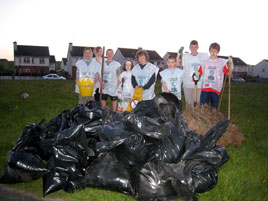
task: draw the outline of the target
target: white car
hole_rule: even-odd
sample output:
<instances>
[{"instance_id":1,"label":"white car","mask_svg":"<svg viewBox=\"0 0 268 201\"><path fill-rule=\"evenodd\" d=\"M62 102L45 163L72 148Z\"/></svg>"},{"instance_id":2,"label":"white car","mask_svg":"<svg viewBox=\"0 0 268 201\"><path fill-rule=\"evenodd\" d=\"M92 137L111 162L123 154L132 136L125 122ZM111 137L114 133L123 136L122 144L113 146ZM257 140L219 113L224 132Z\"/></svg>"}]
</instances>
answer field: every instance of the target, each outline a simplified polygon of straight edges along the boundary
<instances>
[{"instance_id":1,"label":"white car","mask_svg":"<svg viewBox=\"0 0 268 201\"><path fill-rule=\"evenodd\" d=\"M232 81L235 82L244 82L246 81L242 78L233 78Z\"/></svg>"},{"instance_id":2,"label":"white car","mask_svg":"<svg viewBox=\"0 0 268 201\"><path fill-rule=\"evenodd\" d=\"M66 78L58 75L56 74L48 74L44 76L43 75L43 79L53 79L66 80Z\"/></svg>"}]
</instances>

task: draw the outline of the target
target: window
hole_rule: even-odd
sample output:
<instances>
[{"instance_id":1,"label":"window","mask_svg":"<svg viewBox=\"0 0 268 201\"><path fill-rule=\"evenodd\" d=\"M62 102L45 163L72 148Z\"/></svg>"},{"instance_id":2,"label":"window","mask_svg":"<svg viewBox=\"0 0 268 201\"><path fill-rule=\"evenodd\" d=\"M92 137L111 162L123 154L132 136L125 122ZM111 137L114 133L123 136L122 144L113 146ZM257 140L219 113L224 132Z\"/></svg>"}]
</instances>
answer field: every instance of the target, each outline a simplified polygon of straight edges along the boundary
<instances>
[{"instance_id":1,"label":"window","mask_svg":"<svg viewBox=\"0 0 268 201\"><path fill-rule=\"evenodd\" d=\"M28 57L24 57L24 63L30 63L30 58Z\"/></svg>"},{"instance_id":2,"label":"window","mask_svg":"<svg viewBox=\"0 0 268 201\"><path fill-rule=\"evenodd\" d=\"M22 63L21 57L19 57L19 63Z\"/></svg>"},{"instance_id":3,"label":"window","mask_svg":"<svg viewBox=\"0 0 268 201\"><path fill-rule=\"evenodd\" d=\"M34 63L34 58L32 56L32 63Z\"/></svg>"},{"instance_id":4,"label":"window","mask_svg":"<svg viewBox=\"0 0 268 201\"><path fill-rule=\"evenodd\" d=\"M45 62L44 58L40 58L40 64L44 64Z\"/></svg>"}]
</instances>

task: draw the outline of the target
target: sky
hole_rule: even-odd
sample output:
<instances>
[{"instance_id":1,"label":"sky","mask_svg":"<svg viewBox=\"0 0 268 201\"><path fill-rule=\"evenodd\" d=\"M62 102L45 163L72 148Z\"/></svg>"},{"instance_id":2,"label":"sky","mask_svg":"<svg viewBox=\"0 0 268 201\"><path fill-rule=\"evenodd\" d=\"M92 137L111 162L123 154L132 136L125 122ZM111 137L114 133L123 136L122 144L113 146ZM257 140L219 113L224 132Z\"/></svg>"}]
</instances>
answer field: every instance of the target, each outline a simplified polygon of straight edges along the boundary
<instances>
[{"instance_id":1,"label":"sky","mask_svg":"<svg viewBox=\"0 0 268 201\"><path fill-rule=\"evenodd\" d=\"M18 45L28 45L49 46L50 54L55 56L58 61L67 56L68 45L70 41L75 46L104 46L115 50L119 47L130 48L142 47L143 49L156 50L162 57L168 51L177 52L182 45L186 51L189 51L189 42L194 39L199 42L199 52L208 52L209 45L213 42L218 42L221 46L220 55L239 57L248 64L254 65L264 59L268 59L268 25L267 2L263 0L187 0L86 0L17 0L0 0L0 58L6 58L13 61L13 42L17 41Z\"/></svg>"}]
</instances>

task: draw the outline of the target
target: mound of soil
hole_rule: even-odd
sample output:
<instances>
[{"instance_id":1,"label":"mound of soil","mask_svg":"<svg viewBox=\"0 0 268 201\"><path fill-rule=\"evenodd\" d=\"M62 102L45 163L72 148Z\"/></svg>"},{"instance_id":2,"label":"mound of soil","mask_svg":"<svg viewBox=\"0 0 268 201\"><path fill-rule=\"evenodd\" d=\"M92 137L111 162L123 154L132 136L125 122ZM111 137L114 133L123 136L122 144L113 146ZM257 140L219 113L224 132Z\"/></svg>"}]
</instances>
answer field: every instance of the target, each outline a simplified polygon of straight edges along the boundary
<instances>
[{"instance_id":1,"label":"mound of soil","mask_svg":"<svg viewBox=\"0 0 268 201\"><path fill-rule=\"evenodd\" d=\"M219 112L214 108L211 107L207 105L203 105L201 106L197 106L193 108L189 108L185 109L182 115L184 119L185 119L187 123L189 128L199 134L204 135L208 130L214 126L219 122L227 119L224 115L223 113ZM237 147L241 146L244 139L244 135L240 132L240 128L230 122L229 126L228 126L227 130L220 139L217 144L224 146L230 145L233 146L237 146Z\"/></svg>"}]
</instances>

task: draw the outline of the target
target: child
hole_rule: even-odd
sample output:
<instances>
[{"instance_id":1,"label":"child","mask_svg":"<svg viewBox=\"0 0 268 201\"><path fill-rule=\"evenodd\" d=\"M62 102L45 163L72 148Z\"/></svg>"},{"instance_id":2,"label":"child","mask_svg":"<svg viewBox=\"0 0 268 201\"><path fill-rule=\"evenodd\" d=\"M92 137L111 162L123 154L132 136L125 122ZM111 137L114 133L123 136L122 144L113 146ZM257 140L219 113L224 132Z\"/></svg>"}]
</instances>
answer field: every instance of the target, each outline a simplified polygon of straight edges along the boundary
<instances>
[{"instance_id":1,"label":"child","mask_svg":"<svg viewBox=\"0 0 268 201\"><path fill-rule=\"evenodd\" d=\"M154 94L156 80L159 69L158 67L149 62L149 55L147 51L143 50L139 50L136 54L136 60L139 62L133 67L132 71L132 75L131 80L133 88L138 88L138 87L142 88L143 91L142 98L144 101L153 99L155 96L155 92Z\"/></svg>"},{"instance_id":2,"label":"child","mask_svg":"<svg viewBox=\"0 0 268 201\"><path fill-rule=\"evenodd\" d=\"M181 103L181 88L183 80L183 70L176 68L176 58L173 56L169 56L167 60L167 63L168 69L163 70L160 74L162 78L161 83L162 81L162 92L171 93L175 94Z\"/></svg>"},{"instance_id":3,"label":"child","mask_svg":"<svg viewBox=\"0 0 268 201\"><path fill-rule=\"evenodd\" d=\"M131 70L133 69L134 65L132 61L130 60L126 60L123 66L123 72L120 74L118 86L119 85L121 84L119 92L121 94L119 95L120 101L120 105L119 107L120 111L125 111L129 103L134 92L134 88L132 87L131 80L132 73Z\"/></svg>"},{"instance_id":4,"label":"child","mask_svg":"<svg viewBox=\"0 0 268 201\"><path fill-rule=\"evenodd\" d=\"M190 48L190 53L185 53L183 56L183 63L184 81L183 86L185 99L186 103L186 107L193 107L194 105L194 89L195 85L193 80L192 77L193 73L198 71L202 61L209 58L208 54L206 53L202 53L198 52L199 46L198 47L198 43L195 39L190 42L189 50ZM200 103L201 85L201 81L199 81L197 85L197 101L198 105Z\"/></svg>"},{"instance_id":5,"label":"child","mask_svg":"<svg viewBox=\"0 0 268 201\"><path fill-rule=\"evenodd\" d=\"M99 46L98 46L94 48L93 52L95 57L92 60L90 64L91 68L97 69L97 73L98 72L100 76L101 74L102 59L102 55L103 51L101 47ZM103 90L104 86L103 83L101 79L98 79L96 83L94 89L95 93L94 98L95 96L95 101L100 101L100 88L102 88Z\"/></svg>"},{"instance_id":6,"label":"child","mask_svg":"<svg viewBox=\"0 0 268 201\"><path fill-rule=\"evenodd\" d=\"M218 107L219 97L222 88L224 76L224 73L227 77L229 71L226 60L217 57L217 56L220 50L220 45L217 43L212 43L209 48L210 56L210 58L202 62L200 67L198 71L202 76L202 84L200 100L201 105L204 104L211 104L211 106L216 108Z\"/></svg>"},{"instance_id":7,"label":"child","mask_svg":"<svg viewBox=\"0 0 268 201\"><path fill-rule=\"evenodd\" d=\"M121 64L118 62L113 60L114 53L112 49L107 49L106 54L107 59L104 64L103 82L104 86L102 93L102 98L101 102L102 108L106 108L107 107L106 102L108 98L109 97L112 102L112 106L114 111L118 110L117 109L117 98L116 91L118 86L118 82L120 74L120 70Z\"/></svg>"}]
</instances>

